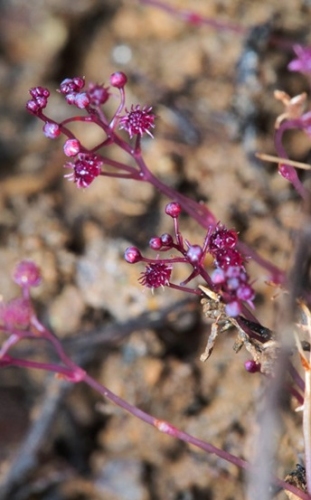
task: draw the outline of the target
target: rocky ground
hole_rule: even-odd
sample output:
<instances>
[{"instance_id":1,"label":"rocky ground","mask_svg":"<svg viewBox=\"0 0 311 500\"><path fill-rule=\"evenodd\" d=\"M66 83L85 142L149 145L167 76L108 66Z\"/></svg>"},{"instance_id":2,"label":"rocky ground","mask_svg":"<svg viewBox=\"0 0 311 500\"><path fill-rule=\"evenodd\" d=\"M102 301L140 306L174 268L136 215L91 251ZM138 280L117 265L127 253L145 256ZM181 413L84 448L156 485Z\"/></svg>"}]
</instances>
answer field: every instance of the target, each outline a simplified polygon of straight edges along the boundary
<instances>
[{"instance_id":1,"label":"rocky ground","mask_svg":"<svg viewBox=\"0 0 311 500\"><path fill-rule=\"evenodd\" d=\"M9 273L20 259L32 259L41 267L44 281L33 296L40 318L63 340L68 352L99 380L116 393L146 411L247 460L252 460L266 381L258 374L251 376L243 368L248 352L233 353L234 332L222 334L209 361L203 365L199 359L210 329L198 302L170 289L152 294L137 283L142 267L128 265L122 257L126 247L134 244L146 251L150 237L172 230L171 220L163 215L167 200L147 184L103 178L83 192L64 179L62 141L49 141L42 135L42 124L24 111L29 88L38 85L48 86L52 92L48 113L57 120L71 112L55 91L64 78L83 74L87 81L108 82L111 73L120 69L128 74L127 104L153 105L157 115L155 138L143 141L144 157L151 170L166 183L190 197L206 202L219 221L238 230L241 239L282 269L289 269L293 259L293 235L301 220L301 202L273 165L260 162L253 156L256 151L273 154L273 124L283 107L272 96L276 88L294 95L309 89L307 80L285 69L293 54L289 47L294 42L308 43L311 5L307 0L249 2L244 0L167 0L167 4L197 12L227 24L227 29L214 29L206 25L190 25L158 9L129 0L51 0L28 2L16 0L0 3L0 155L0 291L7 300L17 294ZM19 500L229 500L245 498L245 477L236 467L160 433L109 403L82 385L73 386L40 372L4 368L0 373L0 446L2 499ZM282 478L299 462L303 449L300 414L294 412L296 402L285 397L280 425L277 472ZM277 329L283 292L267 285L268 273L251 262L247 265L257 293L256 315L268 328ZM302 134L290 134L287 147L292 158L307 162L310 145ZM181 221L182 232L192 243L201 243L205 231L185 215ZM32 343L18 348L18 354L39 359L50 354L42 345ZM97 128L77 129L89 146L100 140ZM176 271L174 279L181 282L184 270ZM116 149L111 154L117 160L120 154Z\"/></svg>"}]
</instances>

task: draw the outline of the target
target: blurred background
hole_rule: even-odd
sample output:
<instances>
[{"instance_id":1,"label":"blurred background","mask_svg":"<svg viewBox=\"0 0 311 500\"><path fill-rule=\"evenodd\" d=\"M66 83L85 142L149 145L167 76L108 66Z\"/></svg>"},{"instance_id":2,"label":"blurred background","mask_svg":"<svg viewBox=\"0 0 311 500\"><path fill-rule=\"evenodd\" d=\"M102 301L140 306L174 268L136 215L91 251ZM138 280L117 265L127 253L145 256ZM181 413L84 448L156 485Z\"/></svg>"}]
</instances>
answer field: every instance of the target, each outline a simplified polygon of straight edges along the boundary
<instances>
[{"instance_id":1,"label":"blurred background","mask_svg":"<svg viewBox=\"0 0 311 500\"><path fill-rule=\"evenodd\" d=\"M172 230L171 219L163 215L167 200L147 184L101 177L83 192L64 178L63 140L49 141L42 133L43 123L24 111L29 88L42 84L52 90L46 114L58 121L76 113L55 90L65 77L85 76L87 82L108 83L111 72L123 71L128 75L127 104L152 105L157 115L154 141L147 137L143 142L144 157L152 172L166 183L193 199L205 201L221 223L238 230L241 239L284 270L291 265L293 236L300 222L300 201L289 185L277 174L277 167L257 161L255 152L273 153L273 128L276 117L284 111L272 94L276 88L294 95L309 90L307 79L286 69L293 56L292 43L310 44L310 2L304 0L251 2L240 0L167 0L167 5L189 10L224 23L224 29L214 29L206 25L190 25L158 9L132 1L106 0L0 1L0 295L7 300L19 293L10 276L16 262L25 258L34 260L42 269L43 284L32 294L40 319L62 339L68 353L101 382L134 405L246 460L252 459L258 405L262 392L262 377L246 374L243 363L248 357L246 352L233 353L234 333L222 334L210 360L204 365L198 361L211 328L203 318L198 301L168 289L151 294L136 282L144 267L127 265L122 257L127 246L135 244L147 253L149 238ZM235 467L168 437L133 418L82 385L73 386L44 373L7 367L0 372L0 494L2 500L225 500L243 498L243 476ZM289 399L284 402L278 473L283 478L295 465L303 451L300 415L293 413L294 404ZM266 327L275 328L279 302L270 298L283 293L267 285L267 273L251 262L248 266L257 293L256 316ZM306 137L296 133L288 136L288 152L294 160L309 161L310 145ZM47 345L33 342L18 345L16 355L40 360L53 357ZM205 232L185 215L181 220L182 233L190 242L200 244ZM80 126L75 129L86 145L96 145L103 135L94 126ZM187 276L184 269L176 270L173 278L177 283ZM119 101L110 99L107 112L112 114ZM111 148L111 158L122 159L117 148Z\"/></svg>"}]
</instances>

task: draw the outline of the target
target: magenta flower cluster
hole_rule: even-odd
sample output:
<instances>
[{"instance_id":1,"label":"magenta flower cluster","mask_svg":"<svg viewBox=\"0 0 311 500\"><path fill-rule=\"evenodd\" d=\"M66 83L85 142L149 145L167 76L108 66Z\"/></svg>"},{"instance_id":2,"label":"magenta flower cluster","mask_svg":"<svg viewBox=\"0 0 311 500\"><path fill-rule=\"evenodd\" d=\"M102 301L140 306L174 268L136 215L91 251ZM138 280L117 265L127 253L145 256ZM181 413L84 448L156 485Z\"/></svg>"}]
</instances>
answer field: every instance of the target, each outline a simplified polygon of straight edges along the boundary
<instances>
[{"instance_id":1,"label":"magenta flower cluster","mask_svg":"<svg viewBox=\"0 0 311 500\"><path fill-rule=\"evenodd\" d=\"M253 289L249 282L249 277L244 266L244 259L240 252L235 248L238 240L237 233L233 230L227 230L223 225L218 225L209 237L208 250L214 258L216 268L212 274L211 278L213 282L223 293L227 300L227 312L229 316L237 316L241 311L241 302L247 302L252 308L255 294Z\"/></svg>"},{"instance_id":2,"label":"magenta flower cluster","mask_svg":"<svg viewBox=\"0 0 311 500\"><path fill-rule=\"evenodd\" d=\"M28 101L26 105L26 109L30 112L34 114L38 114L43 109L47 106L48 100L50 93L48 89L40 86L33 88L30 89L29 92L32 98Z\"/></svg>"},{"instance_id":3,"label":"magenta flower cluster","mask_svg":"<svg viewBox=\"0 0 311 500\"><path fill-rule=\"evenodd\" d=\"M153 136L150 130L152 128L156 125L154 124L155 116L152 112L152 107L143 107L142 109L140 105L132 106L129 112L126 108L126 115L120 118L120 129L126 130L129 134L130 138L138 134L142 135L146 133L153 137Z\"/></svg>"},{"instance_id":4,"label":"magenta flower cluster","mask_svg":"<svg viewBox=\"0 0 311 500\"><path fill-rule=\"evenodd\" d=\"M79 153L77 157L74 162L67 162L64 166L73 170L70 173L65 175L67 179L76 183L77 187L82 188L87 188L93 181L97 177L101 174L101 168L103 161L95 154Z\"/></svg>"},{"instance_id":5,"label":"magenta flower cluster","mask_svg":"<svg viewBox=\"0 0 311 500\"><path fill-rule=\"evenodd\" d=\"M309 46L302 46L297 44L293 47L294 53L295 51L296 58L291 61L288 65L288 69L291 71L295 71L303 73L311 73L311 47Z\"/></svg>"},{"instance_id":6,"label":"magenta flower cluster","mask_svg":"<svg viewBox=\"0 0 311 500\"><path fill-rule=\"evenodd\" d=\"M23 260L17 265L14 271L13 276L13 280L22 288L28 289L32 287L36 287L40 285L41 281L41 275L40 271L38 267L33 261Z\"/></svg>"},{"instance_id":7,"label":"magenta flower cluster","mask_svg":"<svg viewBox=\"0 0 311 500\"><path fill-rule=\"evenodd\" d=\"M219 224L209 229L202 245L192 244L183 238L180 231L178 221L181 210L180 204L172 202L166 206L165 213L174 219L174 236L167 233L151 238L148 247L158 252L177 251L181 256L163 259L158 256L156 259L150 259L143 256L137 247L129 247L125 252L125 260L130 263L144 262L146 266L139 280L142 285L154 289L159 287L168 286L185 291L185 286L197 276L201 276L212 290L220 293L226 305L226 313L232 317L238 316L242 311L243 303L247 303L252 308L255 295L254 291L249 281L249 277L244 265L244 259L236 247L238 239L237 231L230 230ZM170 280L173 266L178 263L189 263L192 268L190 275L179 285L173 284ZM208 252L213 257L215 268L210 277L205 267L205 259ZM197 293L194 289L187 288L188 292Z\"/></svg>"},{"instance_id":8,"label":"magenta flower cluster","mask_svg":"<svg viewBox=\"0 0 311 500\"><path fill-rule=\"evenodd\" d=\"M41 274L39 268L33 261L24 260L18 263L13 273L13 279L18 286L22 289L22 297L15 298L7 302L1 301L0 304L0 326L4 329L19 328L23 329L28 327L32 313L32 309L29 292L31 288L39 286L41 282Z\"/></svg>"},{"instance_id":9,"label":"magenta flower cluster","mask_svg":"<svg viewBox=\"0 0 311 500\"><path fill-rule=\"evenodd\" d=\"M154 262L147 265L145 271L141 275L139 281L142 285L153 289L166 286L170 286L170 279L173 267L173 266L169 264L163 263L160 261L158 262Z\"/></svg>"},{"instance_id":10,"label":"magenta flower cluster","mask_svg":"<svg viewBox=\"0 0 311 500\"><path fill-rule=\"evenodd\" d=\"M78 188L87 188L100 175L133 178L137 179L139 172L135 169L113 161L109 163L104 156L99 154L98 150L112 144L116 144L129 154L139 151L141 137L145 134L152 136L151 130L155 125L155 116L150 106L132 105L129 112L125 106L125 95L124 88L127 82L127 76L121 72L115 72L110 77L110 85L119 92L119 104L113 116L109 119L106 115L103 107L112 95L110 88L100 84L90 83L86 86L84 77L65 78L61 83L58 91L65 99L67 104L85 111L86 116L74 116L61 122L57 122L45 115L43 111L47 105L50 94L49 90L43 87L37 87L30 89L31 98L26 105L26 109L44 122L43 132L48 139L56 139L62 134L68 137L64 147L64 153L74 160L65 164L65 168L71 168L72 172L64 176L76 184ZM67 127L74 122L94 123L101 128L106 136L103 142L92 149L87 149ZM137 137L134 151L115 131L116 127L127 132L130 139ZM103 172L101 167L108 164L119 172Z\"/></svg>"}]
</instances>

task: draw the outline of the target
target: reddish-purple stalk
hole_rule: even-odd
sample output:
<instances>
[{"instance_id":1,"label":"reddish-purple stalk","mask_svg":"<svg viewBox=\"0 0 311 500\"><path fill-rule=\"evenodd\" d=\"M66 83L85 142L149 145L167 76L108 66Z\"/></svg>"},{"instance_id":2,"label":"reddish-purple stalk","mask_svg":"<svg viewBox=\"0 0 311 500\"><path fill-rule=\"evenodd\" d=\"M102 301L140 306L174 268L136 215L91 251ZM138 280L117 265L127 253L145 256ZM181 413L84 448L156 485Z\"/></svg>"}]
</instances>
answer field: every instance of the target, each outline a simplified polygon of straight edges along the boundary
<instances>
[{"instance_id":1,"label":"reddish-purple stalk","mask_svg":"<svg viewBox=\"0 0 311 500\"><path fill-rule=\"evenodd\" d=\"M43 370L57 374L61 377L74 383L83 382L100 394L137 418L154 427L160 431L168 435L193 445L198 448L215 455L224 460L245 470L250 470L252 465L240 458L214 446L210 443L201 440L181 430L164 420L160 420L132 405L118 396L103 385L99 383L78 366L73 363L65 354L60 343L57 340L52 343L55 349L58 342L57 354L60 355L62 360L68 359L69 366L61 366L57 364L40 362L15 358L8 355L3 356L0 360L0 367L15 366L19 367ZM306 500L310 500L311 497L293 486L275 477L272 482L277 486L296 494L299 499ZM42 329L44 333L42 338L51 341L51 335L46 336L48 330Z\"/></svg>"},{"instance_id":2,"label":"reddish-purple stalk","mask_svg":"<svg viewBox=\"0 0 311 500\"><path fill-rule=\"evenodd\" d=\"M275 146L277 153L280 158L288 158L287 152L283 145L283 136L286 131L296 129L301 130L305 130L311 127L311 114L310 112L300 118L287 120L282 122L280 126L275 130ZM303 200L308 200L310 196L310 191L306 189L300 180L297 173L296 169L292 166L285 163L281 163L279 167L279 171L280 175L290 182ZM307 119L305 118L307 114Z\"/></svg>"},{"instance_id":3,"label":"reddish-purple stalk","mask_svg":"<svg viewBox=\"0 0 311 500\"><path fill-rule=\"evenodd\" d=\"M193 11L187 10L178 9L165 3L158 0L139 0L141 4L155 7L162 10L175 17L183 21L196 26L203 25L208 26L217 30L218 31L229 31L233 32L237 34L245 35L248 30L240 25L228 22L220 21L216 19L204 16L200 14Z\"/></svg>"},{"instance_id":4,"label":"reddish-purple stalk","mask_svg":"<svg viewBox=\"0 0 311 500\"><path fill-rule=\"evenodd\" d=\"M127 125L127 118L119 116L124 107L125 101L124 84L114 86L120 90L120 103L117 110L110 123L99 106L91 110L84 106L89 113L89 117L74 117L59 124L50 120L41 111L34 113L41 119L54 124L70 139L76 139L65 125L75 121L82 121L88 123L95 123L105 131L107 138L92 150L88 150L81 145L80 153L89 154L95 153L101 148L115 144L128 154L135 161L137 168L110 159L101 155L97 156L103 164L120 170L117 172L101 171L99 175L126 178L148 182L171 199L178 201L183 209L209 231L215 227L217 223L215 216L203 205L199 204L176 192L164 184L151 173L144 161L141 152L141 137L145 132L152 135L148 129L140 132L136 137L134 148L115 133L115 127L123 121L125 130ZM103 395L109 398L137 417L154 426L163 432L196 445L229 461L243 468L247 468L249 466L236 457L231 457L221 450L217 450L211 445L202 442L177 429L166 422L160 421L123 401L80 370L73 377L74 381L83 380ZM280 157L288 158L282 143L283 134L286 130L293 129L305 130L310 136L310 113L306 113L301 118L288 120L282 123L276 131L275 138L276 149ZM68 372L63 367L57 371L57 365L40 363L36 365L31 361L18 360L9 357L6 353L18 340L15 332L3 351L2 365L21 363L19 366L30 366L57 372L70 378L70 368ZM309 197L309 193L300 181L296 171L293 167L283 163L279 169L281 175L291 182L293 186L304 200ZM284 282L284 273L262 259L240 242L236 248L251 257L271 273L273 282ZM203 24L203 18L195 14L181 11L179 17L195 24ZM48 339L48 332L41 332L54 346L65 366L68 362L75 373L74 366L59 349L54 337ZM209 277L203 267L197 266L186 282L200 274L212 288ZM157 6L176 16L177 11L155 0L141 0L142 3ZM295 493L300 498L310 499L310 496L283 482L276 479L276 483ZM219 30L232 29L227 25L206 19L205 23ZM167 281L165 285L197 294L197 291ZM161 259L162 264L169 264L186 261L181 258ZM298 374L292 374L294 380L302 390L303 384ZM299 392L292 388L291 392L301 403L303 399ZM132 113L138 110L147 114L151 108L145 110L138 107L131 109ZM76 102L87 102L86 96L82 94ZM151 259L142 258L144 262L154 263ZM128 129L131 136L138 133ZM177 235L177 242L182 245Z\"/></svg>"},{"instance_id":5,"label":"reddish-purple stalk","mask_svg":"<svg viewBox=\"0 0 311 500\"><path fill-rule=\"evenodd\" d=\"M142 5L151 6L168 13L169 15L186 23L196 26L207 26L219 32L223 31L233 32L237 35L245 36L249 33L249 29L244 26L226 21L219 21L219 19L205 16L192 10L179 9L159 0L138 0ZM300 46L288 39L272 33L269 40L270 44L283 50L294 52L299 56L300 56L299 52ZM294 69L288 68L297 71L301 71L301 69ZM307 46L307 50L311 51ZM308 74L309 79L310 81L310 76Z\"/></svg>"},{"instance_id":6,"label":"reddish-purple stalk","mask_svg":"<svg viewBox=\"0 0 311 500\"><path fill-rule=\"evenodd\" d=\"M89 150L79 143L79 152L88 155L96 153L97 157L104 166L108 165L120 171L114 172L99 170L99 175L132 179L149 182L161 192L171 199L176 200L185 211L207 229L208 234L217 226L216 218L205 205L196 202L182 195L163 183L152 174L145 163L141 151L141 139L144 132L151 133L147 130L154 121L150 118L144 130L138 129L127 127L129 118L132 113L136 114L145 111L137 106L123 117L119 114L124 110L125 98L124 86L127 80L126 76L122 73L118 73L111 76L111 82L115 75L121 75L122 84L116 87L120 93L120 103L110 122L100 106L84 106L89 116L75 116L58 123L50 119L41 110L46 106L49 92L39 87L31 90L31 96L46 93L44 105L40 105L35 111L27 105L29 110L46 123L45 127L49 124L59 128L57 136L61 133L67 136L69 140L78 142L73 134L66 125L77 121L96 124L103 129L107 136L105 140L91 150ZM259 263L271 272L273 282L284 282L284 273L270 263L263 259L241 242L237 242L236 248ZM97 154L98 149L115 144L132 157L138 168L112 160L105 156ZM197 265L189 278L180 285L175 285L169 281L164 284L180 290L198 294L197 290L193 290L183 286L196 276L200 275L212 290L214 286L203 265ZM134 147L128 143L115 132L115 128L122 119L122 126L132 135L136 135ZM243 304L241 312L250 320L257 320ZM183 258L176 260L160 260L164 263L190 262ZM180 246L179 250L185 255L185 251ZM81 83L84 87L84 80L78 77ZM71 80L68 79L64 82L74 82L75 79ZM145 263L153 261L144 258ZM147 108L146 115L150 112L151 108ZM74 163L67 165L74 168ZM105 101L109 95L107 91ZM92 178L87 185L94 179ZM107 89L102 87L103 91ZM177 241L178 236L176 231Z\"/></svg>"},{"instance_id":7,"label":"reddish-purple stalk","mask_svg":"<svg viewBox=\"0 0 311 500\"><path fill-rule=\"evenodd\" d=\"M190 281L199 276L205 281L209 289L221 297L225 304L227 315L236 317L242 313L248 320L257 321L247 307L254 308L253 302L255 293L246 270L243 256L237 249L238 234L233 229L229 230L218 223L215 228L210 227L201 245L191 243L183 237L179 227L179 218L181 211L181 205L175 201L169 203L165 209L166 214L174 219L174 236L168 233L151 238L149 245L151 249L157 252L157 256L154 260L144 256L137 247L129 247L125 252L125 260L132 264L140 262L146 263L146 267L139 280L143 286L153 289L166 286L184 291L198 294L197 289L184 288ZM170 279L174 264L182 263L190 265L193 271L178 285L173 285ZM205 260L208 253L214 260L215 271L210 275L205 268ZM170 258L161 258L159 253L170 252ZM171 255L172 250L179 253L181 257Z\"/></svg>"},{"instance_id":8,"label":"reddish-purple stalk","mask_svg":"<svg viewBox=\"0 0 311 500\"><path fill-rule=\"evenodd\" d=\"M83 382L117 405L133 415L164 433L193 445L209 453L215 454L219 457L245 470L251 470L250 464L240 458L233 455L193 436L184 432L167 422L156 418L124 400L95 380L69 358L65 352L61 343L39 320L34 310L30 294L30 288L39 285L41 280L40 271L34 263L29 261L23 261L18 264L13 276L16 283L21 287L22 299L17 298L6 303L2 301L0 309L0 331L9 337L2 346L0 360L0 367L16 366L26 368L38 369L53 372L58 376L74 383ZM26 359L20 359L10 355L9 351L19 342L27 338L45 340L51 344L61 363L40 362ZM178 219L180 212L180 206L175 202L168 205L166 210L167 214L173 217L176 236L176 244L170 234L163 235L162 239L166 244L170 244L184 251L184 245L183 238L179 230ZM204 246L211 247L214 253L224 241L233 246L236 240L235 232L226 230L221 225L215 233L209 233ZM295 488L275 477L273 480L276 485L296 493L298 497L306 500L310 498ZM133 247L129 253L130 261L144 260L139 251ZM194 246L194 252L190 252L190 256L201 255L200 246ZM153 246L159 246L158 238L153 238ZM177 262L184 262L184 258L176 258ZM24 310L18 309L21 304ZM171 266L171 261L167 260Z\"/></svg>"},{"instance_id":9,"label":"reddish-purple stalk","mask_svg":"<svg viewBox=\"0 0 311 500\"><path fill-rule=\"evenodd\" d=\"M48 330L43 326L34 313L31 316L31 322L29 326L34 328L36 333L30 330L21 332L17 330L10 333L10 335L18 337L19 341L25 338L33 338L44 339L51 343L64 366L55 363L41 362L16 358L11 356L6 353L0 359L0 367L16 366L19 367L44 370L49 372L53 372L59 376L74 383L83 382L100 394L137 418L154 427L160 431L168 435L188 443L211 454L214 454L220 458L241 468L248 471L252 468L249 463L242 459L216 447L210 443L201 440L177 428L166 421L156 418L124 400L111 391L106 387L95 380L69 358L64 351L60 341ZM278 486L295 494L303 500L310 500L311 497L293 486L275 477L273 483Z\"/></svg>"},{"instance_id":10,"label":"reddish-purple stalk","mask_svg":"<svg viewBox=\"0 0 311 500\"><path fill-rule=\"evenodd\" d=\"M98 159L105 165L117 170L118 172L102 169L99 175L118 178L124 178L151 183L159 191L170 199L177 201L186 212L204 228L208 230L217 224L218 220L205 204L197 202L181 194L165 184L152 173L147 166L143 158L141 148L141 140L142 134L137 134L136 137L134 147L115 132L115 128L124 117L120 116L125 104L125 94L123 88L118 88L120 95L120 102L116 112L110 121L108 120L100 106L88 107L85 108L89 116L75 116L67 119L60 123L48 117L43 111L43 106L34 112L27 103L27 109L44 122L59 127L59 132L55 138L61 133L65 135L69 140L76 140L75 135L66 127L71 123L78 122L91 123L96 124L104 131L107 136L105 140L90 150L79 143L79 154L92 154L96 153ZM283 283L285 278L285 273L270 262L265 260L245 244L238 242L238 248L248 257L250 257L269 272L271 280L276 283ZM130 156L134 160L136 167L113 160L102 154L97 153L99 150L112 144L116 145Z\"/></svg>"}]
</instances>

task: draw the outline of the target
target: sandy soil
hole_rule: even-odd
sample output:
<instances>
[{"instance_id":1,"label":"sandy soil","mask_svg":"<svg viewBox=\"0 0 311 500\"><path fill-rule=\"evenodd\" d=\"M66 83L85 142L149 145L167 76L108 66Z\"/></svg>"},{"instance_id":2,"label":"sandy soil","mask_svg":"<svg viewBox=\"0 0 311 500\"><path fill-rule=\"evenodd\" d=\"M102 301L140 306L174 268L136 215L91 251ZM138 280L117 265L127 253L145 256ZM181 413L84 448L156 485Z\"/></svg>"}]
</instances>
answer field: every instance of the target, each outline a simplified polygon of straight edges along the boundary
<instances>
[{"instance_id":1,"label":"sandy soil","mask_svg":"<svg viewBox=\"0 0 311 500\"><path fill-rule=\"evenodd\" d=\"M143 141L144 156L152 171L165 182L196 200L204 200L220 222L238 230L241 239L282 269L290 269L293 257L293 238L301 220L301 202L273 165L261 163L253 155L257 151L273 154L273 124L282 107L272 96L277 88L294 95L308 89L307 80L285 70L293 52L287 47L294 41L308 43L311 4L306 0L252 2L239 0L168 0L169 5L190 9L229 25L225 30L187 24L153 7L144 7L135 1L99 0L50 0L30 2L14 0L0 4L1 57L0 62L0 236L0 291L7 300L18 292L9 275L16 262L27 257L41 265L44 282L33 294L39 317L63 340L69 353L98 379L122 397L146 411L249 461L254 455L267 381L259 375L250 375L243 368L248 352L233 353L234 332L221 334L211 358L205 365L199 361L210 328L197 301L170 290L150 294L137 283L142 266L129 266L123 259L124 248L135 243L146 252L151 236L172 231L171 220L162 214L167 200L147 184L103 178L83 192L64 179L62 140L49 141L42 135L42 124L24 111L29 88L38 85L48 86L52 92L48 113L57 120L72 113L55 91L63 78L84 74L87 81L108 82L110 73L120 69L128 74L127 103L153 105L157 114L155 138ZM75 387L40 372L6 369L0 372L0 443L2 498L13 500L229 500L245 498L245 477L236 467L160 433L112 405L81 385ZM298 464L303 450L300 414L294 412L296 402L285 396L279 426L277 472L282 478ZM267 285L268 273L251 262L247 265L257 291L256 316L268 328L277 329L283 292ZM302 134L289 135L287 148L294 160L308 161L310 144ZM194 243L201 243L205 231L185 215L181 222L184 236ZM18 355L40 358L51 355L44 346L32 343L18 348ZM76 128L88 146L101 139L97 128ZM174 274L176 282L183 280L184 268ZM117 148L111 152L114 159L122 159ZM228 29L233 25L239 26L240 32Z\"/></svg>"}]
</instances>

